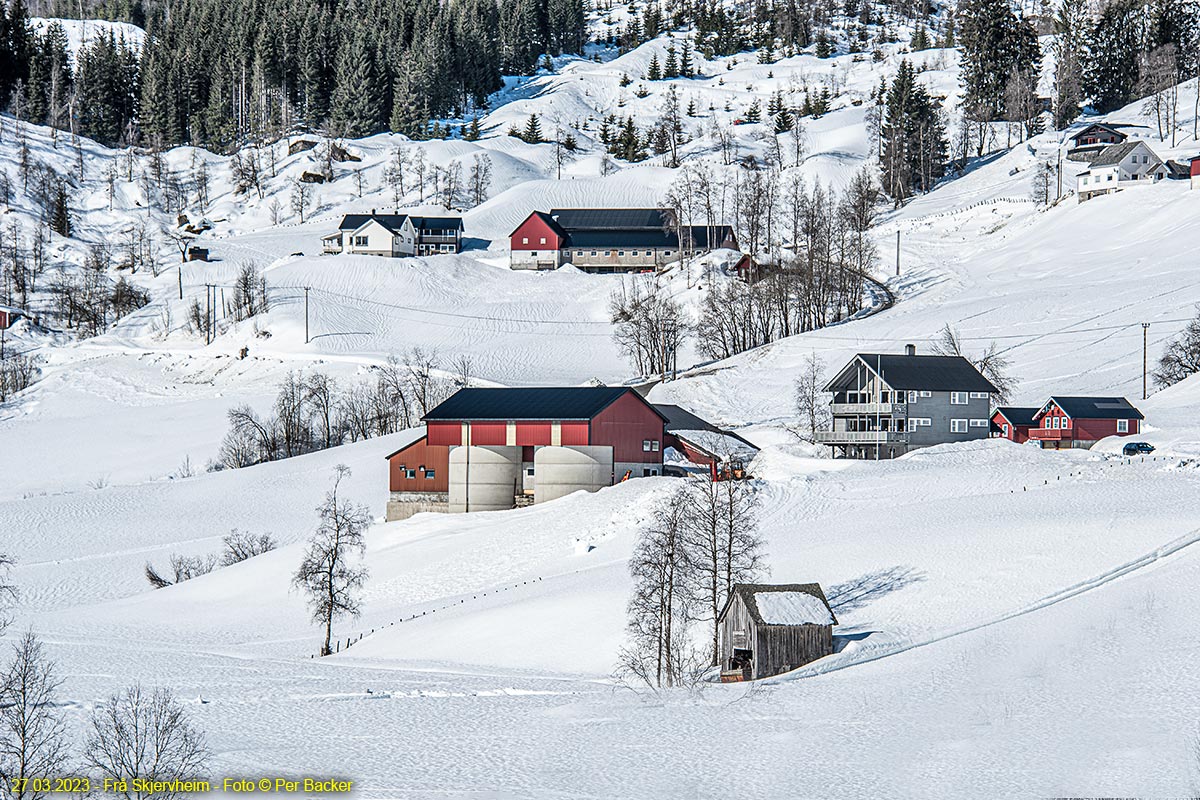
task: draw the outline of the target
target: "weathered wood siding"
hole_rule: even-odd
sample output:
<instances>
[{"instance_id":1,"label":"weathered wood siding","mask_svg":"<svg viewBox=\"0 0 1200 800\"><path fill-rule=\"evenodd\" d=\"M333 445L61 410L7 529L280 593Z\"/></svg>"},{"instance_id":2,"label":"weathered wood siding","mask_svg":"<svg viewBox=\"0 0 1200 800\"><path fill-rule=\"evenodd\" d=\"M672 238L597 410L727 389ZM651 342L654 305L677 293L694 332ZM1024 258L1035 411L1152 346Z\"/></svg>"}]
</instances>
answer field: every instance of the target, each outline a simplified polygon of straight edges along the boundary
<instances>
[{"instance_id":1,"label":"weathered wood siding","mask_svg":"<svg viewBox=\"0 0 1200 800\"><path fill-rule=\"evenodd\" d=\"M757 627L753 662L755 679L767 677L791 670L833 653L832 626L807 624L791 626L775 625Z\"/></svg>"},{"instance_id":2,"label":"weathered wood siding","mask_svg":"<svg viewBox=\"0 0 1200 800\"><path fill-rule=\"evenodd\" d=\"M728 669L735 648L753 650L753 644L755 640L755 624L740 596L735 595L722 621L720 635L721 669Z\"/></svg>"}]
</instances>

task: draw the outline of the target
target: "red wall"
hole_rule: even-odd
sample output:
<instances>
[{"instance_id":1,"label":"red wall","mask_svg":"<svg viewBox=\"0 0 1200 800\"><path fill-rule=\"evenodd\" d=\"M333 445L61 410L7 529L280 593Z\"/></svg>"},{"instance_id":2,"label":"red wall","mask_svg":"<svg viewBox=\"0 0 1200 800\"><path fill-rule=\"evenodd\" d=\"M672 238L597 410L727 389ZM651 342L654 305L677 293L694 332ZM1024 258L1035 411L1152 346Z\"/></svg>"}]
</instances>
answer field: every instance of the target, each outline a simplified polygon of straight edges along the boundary
<instances>
[{"instance_id":1,"label":"red wall","mask_svg":"<svg viewBox=\"0 0 1200 800\"><path fill-rule=\"evenodd\" d=\"M472 445L505 445L507 440L507 423L479 422L471 422L470 427L470 441Z\"/></svg>"},{"instance_id":2,"label":"red wall","mask_svg":"<svg viewBox=\"0 0 1200 800\"><path fill-rule=\"evenodd\" d=\"M532 251L547 250L552 251L560 249L561 245L560 238L549 225L536 215L532 215L513 232L511 239L511 249L516 250ZM522 243L524 238L528 238L528 243ZM540 241L544 238L545 242Z\"/></svg>"},{"instance_id":3,"label":"red wall","mask_svg":"<svg viewBox=\"0 0 1200 800\"><path fill-rule=\"evenodd\" d=\"M1008 425L1008 434L1000 434L1005 438L1016 443L1023 443L1029 439L1029 426L1019 426L1008 422L1001 414L997 413L992 416L992 422L998 426L1002 427Z\"/></svg>"},{"instance_id":4,"label":"red wall","mask_svg":"<svg viewBox=\"0 0 1200 800\"><path fill-rule=\"evenodd\" d=\"M429 422L427 426L427 437L430 445L461 445L462 431L460 422Z\"/></svg>"},{"instance_id":5,"label":"red wall","mask_svg":"<svg viewBox=\"0 0 1200 800\"><path fill-rule=\"evenodd\" d=\"M560 441L562 446L568 446L572 445L581 446L596 443L590 441L590 436L589 423L585 422L563 422L560 427L561 431Z\"/></svg>"},{"instance_id":6,"label":"red wall","mask_svg":"<svg viewBox=\"0 0 1200 800\"><path fill-rule=\"evenodd\" d=\"M551 422L516 422L516 444L522 446L549 445L551 441Z\"/></svg>"},{"instance_id":7,"label":"red wall","mask_svg":"<svg viewBox=\"0 0 1200 800\"><path fill-rule=\"evenodd\" d=\"M1073 438L1083 440L1098 440L1110 436L1120 435L1122 436L1138 434L1140 427L1139 420L1133 419L1129 420L1129 429L1127 433L1118 434L1115 419L1087 419L1076 421L1076 425Z\"/></svg>"},{"instance_id":8,"label":"red wall","mask_svg":"<svg viewBox=\"0 0 1200 800\"><path fill-rule=\"evenodd\" d=\"M448 446L429 445L425 436L388 458L389 483L390 491L395 492L409 491L416 492L446 492L448 488ZM425 478L421 466L434 468L434 478L430 479ZM416 477L412 479L405 478L404 472L405 468L417 470Z\"/></svg>"},{"instance_id":9,"label":"red wall","mask_svg":"<svg viewBox=\"0 0 1200 800\"><path fill-rule=\"evenodd\" d=\"M614 449L613 462L661 463L664 434L664 421L635 393L630 390L592 419L590 445L611 445ZM661 442L658 452L643 452L642 442L647 439Z\"/></svg>"}]
</instances>

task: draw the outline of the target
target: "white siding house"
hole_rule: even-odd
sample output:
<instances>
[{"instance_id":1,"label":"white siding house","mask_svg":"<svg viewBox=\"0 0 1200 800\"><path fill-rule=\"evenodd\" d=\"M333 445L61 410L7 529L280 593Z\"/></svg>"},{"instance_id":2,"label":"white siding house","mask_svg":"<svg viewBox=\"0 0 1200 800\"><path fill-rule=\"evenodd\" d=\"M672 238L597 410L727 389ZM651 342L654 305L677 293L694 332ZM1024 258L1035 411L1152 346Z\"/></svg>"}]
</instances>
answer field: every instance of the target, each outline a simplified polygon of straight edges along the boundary
<instances>
[{"instance_id":1,"label":"white siding house","mask_svg":"<svg viewBox=\"0 0 1200 800\"><path fill-rule=\"evenodd\" d=\"M461 252L462 220L458 217L417 217L401 214L372 214L349 214L344 216L337 232L323 237L323 251L327 254L355 254L397 257Z\"/></svg>"},{"instance_id":2,"label":"white siding house","mask_svg":"<svg viewBox=\"0 0 1200 800\"><path fill-rule=\"evenodd\" d=\"M1090 165L1089 169L1077 175L1077 191L1081 202L1097 195L1111 193L1132 185L1156 182L1165 179L1169 172L1167 167L1144 141L1134 140L1106 147Z\"/></svg>"}]
</instances>

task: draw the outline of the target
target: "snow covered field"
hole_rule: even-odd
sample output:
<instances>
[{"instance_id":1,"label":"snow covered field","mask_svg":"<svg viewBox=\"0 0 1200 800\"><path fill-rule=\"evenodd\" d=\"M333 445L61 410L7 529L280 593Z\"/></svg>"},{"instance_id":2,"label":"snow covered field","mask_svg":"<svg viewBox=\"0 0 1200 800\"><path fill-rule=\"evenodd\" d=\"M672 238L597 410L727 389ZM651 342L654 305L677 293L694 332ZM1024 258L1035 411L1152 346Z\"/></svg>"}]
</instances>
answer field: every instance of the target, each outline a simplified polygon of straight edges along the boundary
<instances>
[{"instance_id":1,"label":"snow covered field","mask_svg":"<svg viewBox=\"0 0 1200 800\"><path fill-rule=\"evenodd\" d=\"M1183 796L1200 792L1195 586L1200 579L1200 377L1141 400L1141 323L1150 322L1150 358L1184 325L1199 297L1200 194L1175 181L1043 210L1028 201L1035 165L1056 158L1060 137L1044 133L885 216L876 232L894 308L693 369L653 390L651 400L679 403L766 446L753 466L772 581L822 583L838 618L839 654L767 683L648 695L612 681L630 583L626 567L639 528L673 480L650 478L525 509L460 516L422 515L369 530L363 617L338 623L334 636L364 638L336 657L313 659L320 637L290 582L336 463L354 470L344 491L381 519L387 492L384 456L414 438L412 431L243 470L206 473L234 404L266 408L286 372L315 367L350 381L389 355L417 347L472 359L478 378L504 384L571 384L632 378L609 333L607 301L619 277L508 272L505 236L534 207L655 204L674 173L652 161L603 176L593 148L554 180L551 150L502 137L420 144L434 164L488 152L496 167L492 199L465 214L469 248L461 255L399 260L319 256L320 238L344 211L391 205L381 179L396 136L350 142L370 187L361 199L346 176L322 188L311 218L270 224L270 207L311 162L309 153L281 159L262 196L232 194L227 159L181 147L166 156L176 170L211 162L214 230L201 240L218 261L184 266L182 302L171 251L160 276L132 275L153 300L102 337L70 346L43 334L17 333L47 358L44 380L0 409L0 550L17 560L11 577L20 589L8 637L31 627L45 638L66 679L61 693L75 730L97 701L133 681L172 687L195 714L214 751L213 775L343 775L367 798L559 798ZM1144 411L1155 456L1124 460L1110 441L1089 452L1048 452L996 441L932 448L889 463L817 459L781 427L794 420L792 384L803 359L815 352L832 372L857 351L897 351L911 341L924 351L948 322L974 352L996 340L1012 363L1022 405L1056 394L1124 394ZM859 100L878 81L879 65L799 56L773 64L705 62L708 78L676 82L717 118L793 83L835 81L849 90L834 111L810 123L804 175L840 187L864 164L870 147ZM618 85L622 74L640 75L660 40L604 64L582 61L510 87L485 125L496 134L538 112L545 123L611 112L656 114L662 84L644 101ZM274 293L269 314L227 326L210 346L184 328L186 308L208 285L229 286L242 262L260 265ZM143 565L215 552L231 528L276 536L278 550L167 589L149 591ZM111 211L98 168L82 183L77 228L83 242L112 237L139 219L140 189L122 182ZM928 50L922 79L953 101L957 78L951 54ZM31 128L30 145L39 158L70 163L74 150ZM678 269L666 278L670 291L694 310L704 290ZM1194 154L1200 144L1187 139L1172 149L1150 141L1162 157ZM83 156L98 163L118 155L86 142ZM3 140L0 165L15 172L16 149ZM56 239L52 248L64 261L82 246ZM897 231L903 244L900 276L890 263ZM311 342L305 345L303 288L308 286ZM1135 105L1108 119L1146 122ZM764 146L744 125L743 153ZM34 214L18 207L6 213L32 227ZM698 140L690 157L715 157Z\"/></svg>"}]
</instances>

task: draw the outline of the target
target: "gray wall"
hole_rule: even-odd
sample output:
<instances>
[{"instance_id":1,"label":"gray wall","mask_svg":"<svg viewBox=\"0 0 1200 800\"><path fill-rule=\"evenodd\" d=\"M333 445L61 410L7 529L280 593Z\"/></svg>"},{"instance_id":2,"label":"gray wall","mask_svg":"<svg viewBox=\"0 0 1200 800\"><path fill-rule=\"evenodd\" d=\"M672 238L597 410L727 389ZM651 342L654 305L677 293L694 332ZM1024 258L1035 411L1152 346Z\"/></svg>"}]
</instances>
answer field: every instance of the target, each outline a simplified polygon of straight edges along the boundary
<instances>
[{"instance_id":1,"label":"gray wall","mask_svg":"<svg viewBox=\"0 0 1200 800\"><path fill-rule=\"evenodd\" d=\"M989 428L987 424L980 427L970 427L969 420L974 419L988 421L990 406L990 398L969 398L967 405L951 405L951 392L932 392L932 397L920 397L907 403L907 427L910 449L945 443L989 438ZM951 419L968 419L967 433L951 433ZM927 427L915 427L912 423L913 418L929 418L932 424Z\"/></svg>"}]
</instances>

